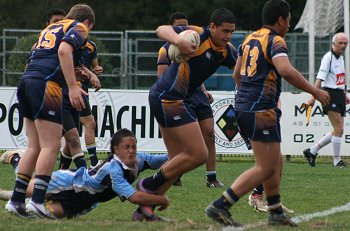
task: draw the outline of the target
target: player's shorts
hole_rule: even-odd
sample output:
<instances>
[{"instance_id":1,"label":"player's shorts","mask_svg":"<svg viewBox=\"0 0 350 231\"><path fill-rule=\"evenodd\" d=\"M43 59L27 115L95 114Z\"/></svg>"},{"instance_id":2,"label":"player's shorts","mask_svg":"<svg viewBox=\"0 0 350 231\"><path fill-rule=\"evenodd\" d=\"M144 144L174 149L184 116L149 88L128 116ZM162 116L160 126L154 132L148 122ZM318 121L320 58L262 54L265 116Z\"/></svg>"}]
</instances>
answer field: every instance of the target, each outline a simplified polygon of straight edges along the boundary
<instances>
[{"instance_id":1,"label":"player's shorts","mask_svg":"<svg viewBox=\"0 0 350 231\"><path fill-rule=\"evenodd\" d=\"M328 105L324 106L323 107L323 111L325 115L326 113L327 115L328 111L332 111L340 113L342 117L345 117L346 107L346 98L345 94L343 90L333 89L328 88L324 88L322 89L326 91L329 93L330 97L330 102Z\"/></svg>"},{"instance_id":2,"label":"player's shorts","mask_svg":"<svg viewBox=\"0 0 350 231\"><path fill-rule=\"evenodd\" d=\"M280 109L276 108L274 109L269 109L265 111L255 112L248 112L236 111L237 123L240 129L241 136L249 141L274 142L281 142L280 121L281 113Z\"/></svg>"},{"instance_id":3,"label":"player's shorts","mask_svg":"<svg viewBox=\"0 0 350 231\"><path fill-rule=\"evenodd\" d=\"M36 78L25 78L20 81L17 87L17 96L19 104L19 110L22 116L31 120L40 119L56 123L62 124L62 89L58 83L51 81L46 81L42 79Z\"/></svg>"},{"instance_id":4,"label":"player's shorts","mask_svg":"<svg viewBox=\"0 0 350 231\"><path fill-rule=\"evenodd\" d=\"M81 110L83 111L80 112L80 117L84 117L89 116L92 114L91 111L90 103L89 102L89 98L87 96L83 96L84 104L85 104L85 108Z\"/></svg>"},{"instance_id":5,"label":"player's shorts","mask_svg":"<svg viewBox=\"0 0 350 231\"><path fill-rule=\"evenodd\" d=\"M192 95L190 101L190 105L193 111L195 112L199 122L200 121L210 118L213 118L213 114L212 109L209 102L208 98L202 90L198 91L195 91Z\"/></svg>"},{"instance_id":6,"label":"player's shorts","mask_svg":"<svg viewBox=\"0 0 350 231\"><path fill-rule=\"evenodd\" d=\"M77 128L79 131L80 123L80 119L79 121L80 115L79 111L74 110L76 109L72 109L70 110L64 110L63 117L63 134L71 130L72 129Z\"/></svg>"},{"instance_id":7,"label":"player's shorts","mask_svg":"<svg viewBox=\"0 0 350 231\"><path fill-rule=\"evenodd\" d=\"M53 194L49 193L46 195L46 199L48 203L51 201L56 202L60 202L64 212L64 216L67 218L73 218L79 216L80 216L89 212L93 209L96 208L97 203L94 203L91 199L91 195L87 192L78 192L78 193L73 190L69 190L65 191L61 191L57 193Z\"/></svg>"},{"instance_id":8,"label":"player's shorts","mask_svg":"<svg viewBox=\"0 0 350 231\"><path fill-rule=\"evenodd\" d=\"M163 127L175 127L180 126L191 123L197 121L196 113L192 109L189 101L183 100L172 100L160 99L156 97L149 95L149 102L151 111L155 117L158 123Z\"/></svg>"}]
</instances>

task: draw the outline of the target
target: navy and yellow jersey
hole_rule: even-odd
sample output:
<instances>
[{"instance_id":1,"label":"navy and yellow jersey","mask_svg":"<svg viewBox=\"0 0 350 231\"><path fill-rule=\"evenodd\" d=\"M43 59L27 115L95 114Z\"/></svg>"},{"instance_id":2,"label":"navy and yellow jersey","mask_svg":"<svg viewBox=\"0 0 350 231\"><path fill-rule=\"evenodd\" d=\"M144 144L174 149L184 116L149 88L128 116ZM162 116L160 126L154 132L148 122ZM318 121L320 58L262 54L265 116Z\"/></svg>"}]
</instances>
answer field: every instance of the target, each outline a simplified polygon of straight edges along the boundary
<instances>
[{"instance_id":1,"label":"navy and yellow jersey","mask_svg":"<svg viewBox=\"0 0 350 231\"><path fill-rule=\"evenodd\" d=\"M62 86L66 84L60 66L58 55L58 49L62 41L71 45L74 49L73 53L74 65L78 66L81 62L82 51L81 47L85 45L88 34L88 30L84 24L74 20L63 20L46 27L40 34L37 43L30 56L28 61L28 65L23 75L23 78L38 78L46 80L51 80L57 82Z\"/></svg>"},{"instance_id":2,"label":"navy and yellow jersey","mask_svg":"<svg viewBox=\"0 0 350 231\"><path fill-rule=\"evenodd\" d=\"M227 66L228 68L233 69L236 63L237 56L237 52L233 45L229 43L224 47L218 47L212 42L209 29L195 26L183 26L181 27L174 27L174 30L178 33L188 29L195 30L200 36L200 45L194 56L186 62L181 63L171 62L169 66L166 70L163 75L152 87L150 91L150 95L158 97L162 99L175 100L189 98L196 89L217 70L217 68L221 65ZM165 44L160 50L160 54L164 59L163 61L159 59L158 64L162 62L165 64L170 62L165 60L168 59L167 51L170 44Z\"/></svg>"},{"instance_id":3,"label":"navy and yellow jersey","mask_svg":"<svg viewBox=\"0 0 350 231\"><path fill-rule=\"evenodd\" d=\"M92 41L89 39L88 39L85 46L83 47L82 52L82 64L87 68L91 70L92 68L92 61L97 58L97 51L96 44ZM87 91L89 86L89 80L86 80L82 82L82 85L83 89Z\"/></svg>"},{"instance_id":4,"label":"navy and yellow jersey","mask_svg":"<svg viewBox=\"0 0 350 231\"><path fill-rule=\"evenodd\" d=\"M235 109L239 111L258 111L265 110L277 107L277 103L281 92L281 77L272 63L272 58L280 56L288 56L288 51L284 39L271 29L267 27L263 27L248 36L239 48L239 55L242 59L242 63L240 71L241 83L236 96L235 105Z\"/></svg>"}]
</instances>

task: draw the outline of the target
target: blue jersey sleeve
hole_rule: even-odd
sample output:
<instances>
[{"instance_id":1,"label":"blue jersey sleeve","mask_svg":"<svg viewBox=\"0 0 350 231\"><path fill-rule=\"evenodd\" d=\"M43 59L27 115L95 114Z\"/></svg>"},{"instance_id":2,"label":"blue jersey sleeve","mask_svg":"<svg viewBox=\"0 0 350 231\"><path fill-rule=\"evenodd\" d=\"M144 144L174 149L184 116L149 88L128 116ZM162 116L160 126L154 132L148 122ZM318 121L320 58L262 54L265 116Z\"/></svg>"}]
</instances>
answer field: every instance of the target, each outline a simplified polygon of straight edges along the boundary
<instances>
[{"instance_id":1,"label":"blue jersey sleeve","mask_svg":"<svg viewBox=\"0 0 350 231\"><path fill-rule=\"evenodd\" d=\"M110 173L113 191L117 193L121 198L123 197L128 198L132 196L136 191L130 183L125 179L124 174L121 168L118 164L115 164L114 169L116 170Z\"/></svg>"},{"instance_id":2,"label":"blue jersey sleeve","mask_svg":"<svg viewBox=\"0 0 350 231\"><path fill-rule=\"evenodd\" d=\"M168 156L167 154L157 155L153 155L145 153L139 152L137 153L137 157L140 161L139 172L140 170L140 172L147 169L158 169L168 160Z\"/></svg>"},{"instance_id":3,"label":"blue jersey sleeve","mask_svg":"<svg viewBox=\"0 0 350 231\"><path fill-rule=\"evenodd\" d=\"M70 44L74 49L76 51L83 46L86 42L88 34L88 31L84 24L80 23L78 23L69 29L62 39L62 41L64 41Z\"/></svg>"}]
</instances>

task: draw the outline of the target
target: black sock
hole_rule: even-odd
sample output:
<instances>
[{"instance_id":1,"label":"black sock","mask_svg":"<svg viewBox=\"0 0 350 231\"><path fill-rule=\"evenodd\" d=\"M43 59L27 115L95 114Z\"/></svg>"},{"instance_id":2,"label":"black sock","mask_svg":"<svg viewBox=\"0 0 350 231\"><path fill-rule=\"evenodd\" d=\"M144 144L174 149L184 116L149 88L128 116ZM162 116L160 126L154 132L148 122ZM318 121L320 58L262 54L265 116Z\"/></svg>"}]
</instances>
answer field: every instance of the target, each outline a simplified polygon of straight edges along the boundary
<instances>
[{"instance_id":1,"label":"black sock","mask_svg":"<svg viewBox=\"0 0 350 231\"><path fill-rule=\"evenodd\" d=\"M96 152L96 145L95 143L93 144L87 144L87 150L89 154L90 162L92 166L96 166L98 162L98 158Z\"/></svg>"},{"instance_id":2,"label":"black sock","mask_svg":"<svg viewBox=\"0 0 350 231\"><path fill-rule=\"evenodd\" d=\"M277 195L271 196L267 196L266 198L268 206L268 211L271 213L279 214L283 214L282 204L280 199L280 195L278 193Z\"/></svg>"},{"instance_id":3,"label":"black sock","mask_svg":"<svg viewBox=\"0 0 350 231\"><path fill-rule=\"evenodd\" d=\"M19 154L15 153L17 154L15 154L11 157L10 161L9 161L11 165L12 165L14 169L16 169L18 165L21 158Z\"/></svg>"},{"instance_id":4,"label":"black sock","mask_svg":"<svg viewBox=\"0 0 350 231\"><path fill-rule=\"evenodd\" d=\"M209 182L217 181L216 180L216 176L217 178L216 173L216 171L207 171L206 174L208 183Z\"/></svg>"},{"instance_id":5,"label":"black sock","mask_svg":"<svg viewBox=\"0 0 350 231\"><path fill-rule=\"evenodd\" d=\"M162 171L162 169L160 169L160 171L156 173L152 176L144 179L143 183L143 187L151 191L154 191L162 185L167 181L168 181L168 179L164 174Z\"/></svg>"},{"instance_id":6,"label":"black sock","mask_svg":"<svg viewBox=\"0 0 350 231\"><path fill-rule=\"evenodd\" d=\"M239 197L235 194L231 188L228 188L222 195L220 198L215 201L214 202L214 206L218 208L227 209L228 209L239 200Z\"/></svg>"},{"instance_id":7,"label":"black sock","mask_svg":"<svg viewBox=\"0 0 350 231\"><path fill-rule=\"evenodd\" d=\"M72 157L71 156L66 154L62 152L61 153L60 158L59 169L69 169L70 165L72 161Z\"/></svg>"},{"instance_id":8,"label":"black sock","mask_svg":"<svg viewBox=\"0 0 350 231\"><path fill-rule=\"evenodd\" d=\"M16 176L16 180L14 190L11 199L12 202L20 202L24 203L25 201L26 195L26 191L31 178L32 177L19 173L17 173Z\"/></svg>"},{"instance_id":9,"label":"black sock","mask_svg":"<svg viewBox=\"0 0 350 231\"><path fill-rule=\"evenodd\" d=\"M259 194L257 195L262 195L264 190L263 186L261 183L259 186L254 188L253 191L252 195L255 196L253 195Z\"/></svg>"},{"instance_id":10,"label":"black sock","mask_svg":"<svg viewBox=\"0 0 350 231\"><path fill-rule=\"evenodd\" d=\"M87 166L84 153L82 152L80 153L74 154L72 157L73 160L77 168L78 169L82 167L85 167L86 169Z\"/></svg>"},{"instance_id":11,"label":"black sock","mask_svg":"<svg viewBox=\"0 0 350 231\"><path fill-rule=\"evenodd\" d=\"M32 201L38 204L40 204L44 203L47 189L51 178L51 176L43 175L36 175L34 181L34 186L32 198Z\"/></svg>"}]
</instances>

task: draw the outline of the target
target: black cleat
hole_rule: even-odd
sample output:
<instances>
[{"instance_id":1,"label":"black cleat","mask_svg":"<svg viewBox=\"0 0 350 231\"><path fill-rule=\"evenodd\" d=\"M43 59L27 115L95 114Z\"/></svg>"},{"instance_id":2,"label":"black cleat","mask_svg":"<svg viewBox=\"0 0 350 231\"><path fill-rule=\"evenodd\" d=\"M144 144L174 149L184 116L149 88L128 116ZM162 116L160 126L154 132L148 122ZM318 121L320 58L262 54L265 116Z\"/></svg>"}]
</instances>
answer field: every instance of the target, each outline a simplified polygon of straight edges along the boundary
<instances>
[{"instance_id":1,"label":"black cleat","mask_svg":"<svg viewBox=\"0 0 350 231\"><path fill-rule=\"evenodd\" d=\"M297 223L293 222L285 213L281 214L269 213L268 219L268 223L269 225L278 226L285 226L298 227Z\"/></svg>"},{"instance_id":2,"label":"black cleat","mask_svg":"<svg viewBox=\"0 0 350 231\"><path fill-rule=\"evenodd\" d=\"M243 225L233 220L230 213L227 209L222 209L215 207L213 203L211 203L205 210L206 215L210 218L226 226L242 227Z\"/></svg>"},{"instance_id":3,"label":"black cleat","mask_svg":"<svg viewBox=\"0 0 350 231\"><path fill-rule=\"evenodd\" d=\"M334 167L343 168L347 167L346 166L345 163L341 160L335 165L334 166Z\"/></svg>"},{"instance_id":4,"label":"black cleat","mask_svg":"<svg viewBox=\"0 0 350 231\"><path fill-rule=\"evenodd\" d=\"M317 152L314 156L310 151L310 148L306 149L303 152L304 155L311 167L315 167L315 161L317 156Z\"/></svg>"}]
</instances>

